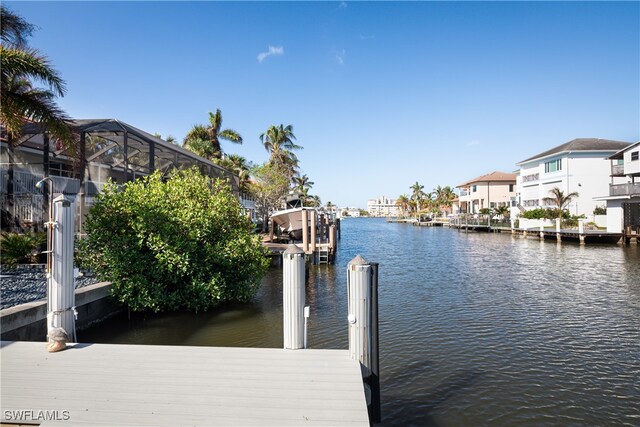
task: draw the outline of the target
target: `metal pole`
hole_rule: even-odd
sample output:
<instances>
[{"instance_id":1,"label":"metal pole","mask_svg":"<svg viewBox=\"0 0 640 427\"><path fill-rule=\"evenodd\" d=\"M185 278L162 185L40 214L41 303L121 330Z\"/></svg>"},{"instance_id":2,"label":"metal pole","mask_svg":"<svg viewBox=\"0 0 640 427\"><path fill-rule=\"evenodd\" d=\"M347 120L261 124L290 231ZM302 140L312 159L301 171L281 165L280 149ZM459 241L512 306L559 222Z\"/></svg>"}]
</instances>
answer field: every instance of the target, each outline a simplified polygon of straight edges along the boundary
<instances>
[{"instance_id":1,"label":"metal pole","mask_svg":"<svg viewBox=\"0 0 640 427\"><path fill-rule=\"evenodd\" d=\"M54 223L49 226L53 228L52 259L52 270L48 282L48 289L50 305L47 317L47 326L48 334L57 328L62 328L72 340L76 342L75 327L75 318L77 314L75 308L75 290L74 267L73 269L75 218L75 201L72 196L62 195L53 200Z\"/></svg>"},{"instance_id":2,"label":"metal pole","mask_svg":"<svg viewBox=\"0 0 640 427\"><path fill-rule=\"evenodd\" d=\"M305 347L304 336L304 329L305 320L304 316L305 294L305 253L297 245L290 244L283 254L283 319L284 349L300 349Z\"/></svg>"},{"instance_id":3,"label":"metal pole","mask_svg":"<svg viewBox=\"0 0 640 427\"><path fill-rule=\"evenodd\" d=\"M370 263L372 272L371 289L371 376L370 380L371 394L370 418L373 423L379 423L381 419L380 386L379 373L379 340L378 295L378 271L379 263Z\"/></svg>"}]
</instances>

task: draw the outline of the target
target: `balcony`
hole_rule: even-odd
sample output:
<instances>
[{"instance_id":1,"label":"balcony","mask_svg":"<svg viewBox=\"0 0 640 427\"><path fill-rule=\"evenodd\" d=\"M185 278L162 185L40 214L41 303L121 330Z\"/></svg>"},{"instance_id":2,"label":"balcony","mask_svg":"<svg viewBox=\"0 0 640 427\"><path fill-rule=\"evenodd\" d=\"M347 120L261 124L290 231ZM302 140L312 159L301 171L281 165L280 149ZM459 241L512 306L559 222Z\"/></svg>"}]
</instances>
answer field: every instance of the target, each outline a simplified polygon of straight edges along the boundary
<instances>
[{"instance_id":1,"label":"balcony","mask_svg":"<svg viewBox=\"0 0 640 427\"><path fill-rule=\"evenodd\" d=\"M628 196L632 195L636 196L640 196L640 183L629 183L625 184L610 185L610 196Z\"/></svg>"},{"instance_id":2,"label":"balcony","mask_svg":"<svg viewBox=\"0 0 640 427\"><path fill-rule=\"evenodd\" d=\"M622 164L614 164L616 165L612 165L612 169L611 176L623 176L625 175L624 170L624 165Z\"/></svg>"}]
</instances>

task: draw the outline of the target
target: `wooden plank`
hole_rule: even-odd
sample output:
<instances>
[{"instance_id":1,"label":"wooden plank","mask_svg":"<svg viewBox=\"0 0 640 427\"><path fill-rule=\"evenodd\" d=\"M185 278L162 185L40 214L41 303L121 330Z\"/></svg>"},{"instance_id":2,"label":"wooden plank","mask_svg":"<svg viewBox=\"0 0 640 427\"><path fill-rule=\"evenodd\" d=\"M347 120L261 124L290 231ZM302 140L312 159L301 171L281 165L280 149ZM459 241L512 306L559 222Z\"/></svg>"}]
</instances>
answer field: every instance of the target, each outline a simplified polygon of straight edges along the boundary
<instances>
[{"instance_id":1,"label":"wooden plank","mask_svg":"<svg viewBox=\"0 0 640 427\"><path fill-rule=\"evenodd\" d=\"M69 411L70 419L63 424L90 425L180 425L369 425L359 364L349 359L347 350L296 350L237 348L81 344L60 353L46 354L44 343L4 342L1 349L2 397L2 411L20 409ZM59 423L48 420L43 425Z\"/></svg>"}]
</instances>

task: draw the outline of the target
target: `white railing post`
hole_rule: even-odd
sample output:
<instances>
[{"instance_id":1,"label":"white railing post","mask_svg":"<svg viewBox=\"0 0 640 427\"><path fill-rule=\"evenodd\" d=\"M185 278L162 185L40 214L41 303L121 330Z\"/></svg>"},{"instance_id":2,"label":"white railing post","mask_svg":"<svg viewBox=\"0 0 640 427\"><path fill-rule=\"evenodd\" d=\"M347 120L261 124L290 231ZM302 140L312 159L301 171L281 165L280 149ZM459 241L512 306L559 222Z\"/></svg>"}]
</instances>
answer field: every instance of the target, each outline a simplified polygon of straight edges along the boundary
<instances>
[{"instance_id":1,"label":"white railing post","mask_svg":"<svg viewBox=\"0 0 640 427\"><path fill-rule=\"evenodd\" d=\"M305 252L296 245L290 244L283 254L283 317L284 349L299 349L304 348L305 342L304 338L305 326L304 310L305 300Z\"/></svg>"},{"instance_id":2,"label":"white railing post","mask_svg":"<svg viewBox=\"0 0 640 427\"><path fill-rule=\"evenodd\" d=\"M359 361L366 371L362 375L367 378L369 374L371 345L370 330L371 314L370 310L371 272L371 265L359 255L348 263L348 311L349 333L349 353L351 358Z\"/></svg>"},{"instance_id":3,"label":"white railing post","mask_svg":"<svg viewBox=\"0 0 640 427\"><path fill-rule=\"evenodd\" d=\"M75 330L75 318L77 314L75 308L74 248L75 216L75 201L73 197L62 195L53 200L53 224L48 225L53 228L51 235L52 239L51 249L52 265L48 280L48 304L47 325L48 335L50 339L52 330L62 328L70 340L76 341Z\"/></svg>"}]
</instances>

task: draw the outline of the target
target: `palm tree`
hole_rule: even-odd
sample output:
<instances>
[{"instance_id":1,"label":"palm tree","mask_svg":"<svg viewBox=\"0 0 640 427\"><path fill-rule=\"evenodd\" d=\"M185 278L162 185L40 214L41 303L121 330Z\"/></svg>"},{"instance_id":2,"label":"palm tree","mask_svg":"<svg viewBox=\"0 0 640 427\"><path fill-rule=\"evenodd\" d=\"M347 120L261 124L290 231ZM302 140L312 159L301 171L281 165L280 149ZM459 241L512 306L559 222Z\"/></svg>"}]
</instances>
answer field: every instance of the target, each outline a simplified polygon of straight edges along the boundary
<instances>
[{"instance_id":1,"label":"palm tree","mask_svg":"<svg viewBox=\"0 0 640 427\"><path fill-rule=\"evenodd\" d=\"M48 59L35 49L26 47L26 41L35 27L0 4L0 37L2 41L0 48L0 103L3 107L0 111L0 121L11 138L18 136L25 119L42 124L49 133L68 147L72 147L73 139L67 116L55 103L55 98L66 94L66 84L57 71L53 69ZM37 81L43 83L46 88L38 88L33 85Z\"/></svg>"},{"instance_id":2,"label":"palm tree","mask_svg":"<svg viewBox=\"0 0 640 427\"><path fill-rule=\"evenodd\" d=\"M232 155L227 155L223 158L215 161L217 164L231 171L239 177L239 187L242 192L247 192L249 188L250 168L249 164L245 158L239 155L235 154L230 154Z\"/></svg>"},{"instance_id":3,"label":"palm tree","mask_svg":"<svg viewBox=\"0 0 640 427\"><path fill-rule=\"evenodd\" d=\"M235 131L231 129L221 129L222 123L222 116L220 108L214 113L209 112L209 125L194 125L184 138L183 146L195 153L210 160L218 159L222 158L222 151L220 143L220 139L227 140L241 145L244 139Z\"/></svg>"},{"instance_id":4,"label":"palm tree","mask_svg":"<svg viewBox=\"0 0 640 427\"><path fill-rule=\"evenodd\" d=\"M411 200L415 201L416 207L416 211L418 216L420 215L421 207L421 202L425 195L424 191L423 193L424 186L419 184L416 180L416 183L409 188L412 190Z\"/></svg>"},{"instance_id":5,"label":"palm tree","mask_svg":"<svg viewBox=\"0 0 640 427\"><path fill-rule=\"evenodd\" d=\"M579 192L573 192L566 195L558 187L554 187L554 188L550 190L552 197L547 197L542 200L547 203L551 203L557 206L558 212L558 218L562 218L563 211L566 206L575 198L579 197Z\"/></svg>"},{"instance_id":6,"label":"palm tree","mask_svg":"<svg viewBox=\"0 0 640 427\"><path fill-rule=\"evenodd\" d=\"M456 197L456 194L450 186L440 187L442 186L437 186L433 193L435 197L436 204L438 208L443 208L447 209L451 208Z\"/></svg>"},{"instance_id":7,"label":"palm tree","mask_svg":"<svg viewBox=\"0 0 640 427\"><path fill-rule=\"evenodd\" d=\"M307 175L306 174L304 175L292 178L292 179L295 189L302 192L305 189L309 189L313 187L314 183L314 182L310 181Z\"/></svg>"},{"instance_id":8,"label":"palm tree","mask_svg":"<svg viewBox=\"0 0 640 427\"><path fill-rule=\"evenodd\" d=\"M294 176L298 167L298 160L293 151L303 148L293 142L296 138L293 132L293 126L289 125L285 126L281 124L278 126L271 125L265 132L260 135L260 139L264 147L270 154L270 161L283 165L286 169L290 179Z\"/></svg>"},{"instance_id":9,"label":"palm tree","mask_svg":"<svg viewBox=\"0 0 640 427\"><path fill-rule=\"evenodd\" d=\"M493 212L494 216L501 216L504 218L508 218L510 214L510 210L508 206L506 205L501 205L503 206L498 206L493 209Z\"/></svg>"},{"instance_id":10,"label":"palm tree","mask_svg":"<svg viewBox=\"0 0 640 427\"><path fill-rule=\"evenodd\" d=\"M410 199L409 198L406 194L401 194L396 201L396 206L398 206L400 213L401 216L404 216L404 213L408 211L409 207L409 203Z\"/></svg>"}]
</instances>

